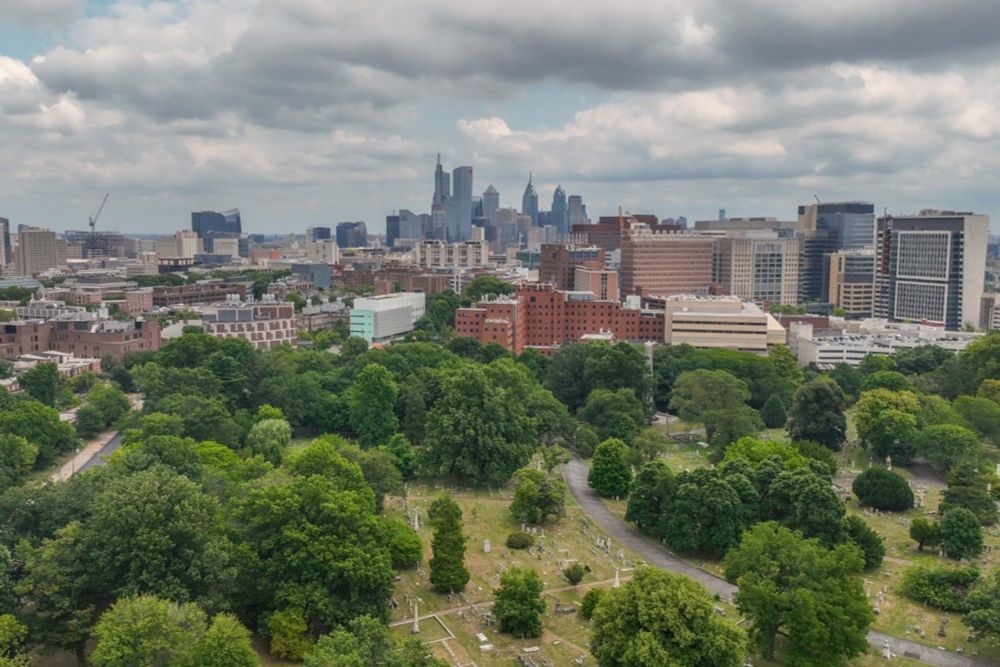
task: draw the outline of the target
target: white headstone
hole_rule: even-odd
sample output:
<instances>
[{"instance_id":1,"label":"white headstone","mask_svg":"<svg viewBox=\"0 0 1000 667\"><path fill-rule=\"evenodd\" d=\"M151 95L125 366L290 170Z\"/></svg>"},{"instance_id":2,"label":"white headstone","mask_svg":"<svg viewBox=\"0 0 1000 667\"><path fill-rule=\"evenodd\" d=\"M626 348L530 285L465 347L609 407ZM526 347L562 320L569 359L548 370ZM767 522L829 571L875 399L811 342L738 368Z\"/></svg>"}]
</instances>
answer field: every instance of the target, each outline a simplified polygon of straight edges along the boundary
<instances>
[{"instance_id":1,"label":"white headstone","mask_svg":"<svg viewBox=\"0 0 1000 667\"><path fill-rule=\"evenodd\" d=\"M486 553L491 553L491 540L489 539L484 539L483 544L483 552Z\"/></svg>"}]
</instances>

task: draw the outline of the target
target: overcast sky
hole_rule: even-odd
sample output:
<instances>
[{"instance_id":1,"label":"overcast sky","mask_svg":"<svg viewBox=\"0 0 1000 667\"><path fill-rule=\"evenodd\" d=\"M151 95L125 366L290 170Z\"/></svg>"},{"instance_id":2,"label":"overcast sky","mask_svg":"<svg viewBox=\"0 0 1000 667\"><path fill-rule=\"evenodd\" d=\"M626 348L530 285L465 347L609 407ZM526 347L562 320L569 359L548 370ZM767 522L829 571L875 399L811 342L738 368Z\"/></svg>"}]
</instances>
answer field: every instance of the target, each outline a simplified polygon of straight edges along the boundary
<instances>
[{"instance_id":1,"label":"overcast sky","mask_svg":"<svg viewBox=\"0 0 1000 667\"><path fill-rule=\"evenodd\" d=\"M436 152L448 168L473 164L476 195L493 182L504 205L517 207L530 169L545 209L557 184L583 197L592 218L624 208L663 216L714 217L720 207L735 215L794 217L796 206L813 200L864 199L898 213L933 207L998 213L1000 162L1000 1L983 0L842 0L826 3L779 0L621 0L605 3L558 0L170 0L0 0L0 217L59 230L83 228L106 190L112 194L99 227L134 232L166 232L188 226L190 210L241 208L245 230L278 233L361 218L377 231L394 208L428 211Z\"/></svg>"}]
</instances>

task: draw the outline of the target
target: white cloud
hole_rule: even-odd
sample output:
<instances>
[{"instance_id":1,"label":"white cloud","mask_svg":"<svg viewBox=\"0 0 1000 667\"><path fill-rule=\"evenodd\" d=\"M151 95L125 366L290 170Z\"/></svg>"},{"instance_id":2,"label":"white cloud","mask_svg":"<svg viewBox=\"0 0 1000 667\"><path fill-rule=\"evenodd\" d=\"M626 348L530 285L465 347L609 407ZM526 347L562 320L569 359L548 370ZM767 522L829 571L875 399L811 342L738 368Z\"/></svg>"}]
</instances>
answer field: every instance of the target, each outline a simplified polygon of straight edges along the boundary
<instances>
[{"instance_id":1,"label":"white cloud","mask_svg":"<svg viewBox=\"0 0 1000 667\"><path fill-rule=\"evenodd\" d=\"M48 26L64 24L78 17L82 12L81 0L4 0L0 5L0 19L9 18L23 25L34 27L39 26Z\"/></svg>"}]
</instances>

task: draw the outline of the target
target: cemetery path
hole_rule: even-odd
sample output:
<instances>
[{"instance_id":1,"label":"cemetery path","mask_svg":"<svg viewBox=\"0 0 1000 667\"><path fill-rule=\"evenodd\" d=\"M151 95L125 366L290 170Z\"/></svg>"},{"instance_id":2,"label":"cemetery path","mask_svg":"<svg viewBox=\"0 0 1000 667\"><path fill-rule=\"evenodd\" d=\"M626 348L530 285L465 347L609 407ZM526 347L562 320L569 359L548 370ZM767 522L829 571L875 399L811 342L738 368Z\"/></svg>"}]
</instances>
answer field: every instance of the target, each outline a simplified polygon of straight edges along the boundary
<instances>
[{"instance_id":1,"label":"cemetery path","mask_svg":"<svg viewBox=\"0 0 1000 667\"><path fill-rule=\"evenodd\" d=\"M569 488L583 512L609 536L630 549L648 563L685 575L703 584L712 593L728 599L738 590L736 586L712 574L688 564L670 553L658 543L639 532L614 514L590 488L587 482L589 467L585 462L575 459L563 465L563 474ZM954 653L876 631L870 631L867 638L870 645L881 651L887 644L894 655L904 656L935 667L997 667L997 663Z\"/></svg>"}]
</instances>

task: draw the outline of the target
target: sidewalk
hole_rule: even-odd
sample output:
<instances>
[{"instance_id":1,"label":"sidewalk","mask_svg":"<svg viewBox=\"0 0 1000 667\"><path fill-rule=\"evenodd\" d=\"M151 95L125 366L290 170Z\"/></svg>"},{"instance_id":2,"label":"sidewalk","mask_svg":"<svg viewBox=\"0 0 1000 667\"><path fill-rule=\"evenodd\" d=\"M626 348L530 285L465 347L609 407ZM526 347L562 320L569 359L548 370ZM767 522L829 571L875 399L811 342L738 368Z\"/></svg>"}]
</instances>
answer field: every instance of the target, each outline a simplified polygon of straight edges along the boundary
<instances>
[{"instance_id":1,"label":"sidewalk","mask_svg":"<svg viewBox=\"0 0 1000 667\"><path fill-rule=\"evenodd\" d=\"M117 435L117 431L111 430L100 434L94 439L88 442L72 459L51 475L50 481L54 482L65 481L71 477L96 455Z\"/></svg>"}]
</instances>

